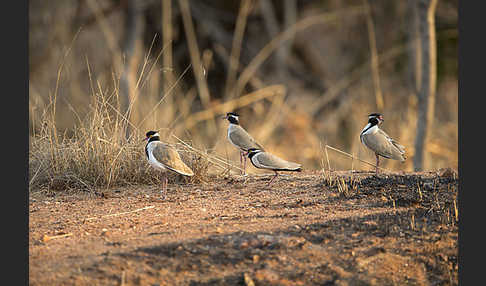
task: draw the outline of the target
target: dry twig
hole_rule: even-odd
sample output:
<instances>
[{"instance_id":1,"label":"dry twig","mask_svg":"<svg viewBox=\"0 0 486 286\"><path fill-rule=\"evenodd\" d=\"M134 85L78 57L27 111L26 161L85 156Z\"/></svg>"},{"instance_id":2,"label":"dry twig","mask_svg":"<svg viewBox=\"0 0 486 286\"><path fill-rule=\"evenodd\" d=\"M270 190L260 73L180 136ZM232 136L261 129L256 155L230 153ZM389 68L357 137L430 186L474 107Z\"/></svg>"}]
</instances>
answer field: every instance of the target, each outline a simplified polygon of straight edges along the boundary
<instances>
[{"instance_id":1,"label":"dry twig","mask_svg":"<svg viewBox=\"0 0 486 286\"><path fill-rule=\"evenodd\" d=\"M141 208L132 211L120 212L122 213L109 214L98 217L94 217L86 218L86 220L91 220L99 218L111 217L123 215L137 212L145 210L154 208L155 206L151 205L153 206L149 206Z\"/></svg>"},{"instance_id":2,"label":"dry twig","mask_svg":"<svg viewBox=\"0 0 486 286\"><path fill-rule=\"evenodd\" d=\"M326 144L325 147L326 147L326 151L327 153L327 148L331 148L330 149L335 151L339 153L349 157L353 159L355 159L363 163L367 164L376 168L377 167L376 165L369 162L365 161L350 154L333 147ZM391 170L388 170L384 168L378 166L378 168L389 172Z\"/></svg>"},{"instance_id":3,"label":"dry twig","mask_svg":"<svg viewBox=\"0 0 486 286\"><path fill-rule=\"evenodd\" d=\"M224 114L225 112L233 110L237 108L242 107L266 98L274 96L281 96L285 94L285 87L282 85L272 85L248 94L226 102L224 103L214 105L210 108L193 114L187 117L184 123L186 129L189 129L199 122L205 120L212 119L215 115L220 114Z\"/></svg>"},{"instance_id":4,"label":"dry twig","mask_svg":"<svg viewBox=\"0 0 486 286\"><path fill-rule=\"evenodd\" d=\"M71 233L68 233L64 234L51 236L47 235L44 235L42 239L44 243L45 242L46 242L53 239L68 237L74 235Z\"/></svg>"}]
</instances>

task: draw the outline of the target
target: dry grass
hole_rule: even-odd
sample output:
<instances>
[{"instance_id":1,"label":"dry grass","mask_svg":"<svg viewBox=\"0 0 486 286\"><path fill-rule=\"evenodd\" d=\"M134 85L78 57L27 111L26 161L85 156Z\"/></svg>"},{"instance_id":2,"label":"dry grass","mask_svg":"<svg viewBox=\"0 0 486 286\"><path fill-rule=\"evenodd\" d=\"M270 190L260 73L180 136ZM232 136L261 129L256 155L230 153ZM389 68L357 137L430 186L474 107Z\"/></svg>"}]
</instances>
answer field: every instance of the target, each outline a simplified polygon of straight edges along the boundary
<instances>
[{"instance_id":1,"label":"dry grass","mask_svg":"<svg viewBox=\"0 0 486 286\"><path fill-rule=\"evenodd\" d=\"M395 71L395 67L403 58L406 44L399 44L390 49L380 50L373 49L374 59L358 62L344 75L331 80L328 89L323 93L307 88L297 77L289 77L288 81L275 83L271 73L265 73L264 62L291 38L314 27L343 26L335 31L349 27L345 15L353 15L365 22L367 10L359 6L302 17L263 45L246 65L240 63L245 34L244 27L249 7L242 3L230 52L215 44L214 54L226 53L229 70L226 78L217 78L227 93L218 97L212 93L210 82L216 63L212 57L213 49L198 47L198 40L185 1L180 1L183 5L184 31L189 37L187 56L191 61L180 67L174 62L173 39L164 37L160 48L137 46L137 64L127 71L122 68L125 58L114 42L121 33L117 18L100 18L91 30L84 28L71 33L68 27L58 24L53 29L62 40L59 47L52 50L50 60L40 72L32 72L29 85L29 113L31 137L29 155L29 185L32 190L44 187L63 189L67 187L88 189L138 183L159 184L159 174L148 166L145 158L143 138L146 130L159 130L163 140L176 146L185 161L197 174L189 181L195 183L209 181L211 176L238 172L238 151L226 141L226 121L217 118L229 111L239 111L242 125L268 150L285 159L302 163L305 170L322 169L324 178L331 185L340 184L346 193L343 183L334 180L332 174L335 169L373 170L374 155L359 142L359 133L366 123L367 114L376 111L376 100L370 62L376 71L379 65L379 85L386 122L382 128L406 148L408 159L404 164L390 160L382 160L380 166L387 170L411 171L415 130L416 104L403 82L403 76ZM425 168L457 167L457 78L447 78L438 86L436 111L437 115L428 144ZM120 79L124 72L131 72L130 103L128 113L120 110ZM170 180L175 183L189 180L174 175ZM252 173L266 172L253 168L250 163L247 172ZM343 32L332 32L325 36L330 37ZM152 35L153 44L160 35ZM252 88L245 95L248 82ZM91 4L90 9L96 12L98 8ZM191 75L193 80L190 85L186 81ZM164 13L174 13L165 7Z\"/></svg>"},{"instance_id":2,"label":"dry grass","mask_svg":"<svg viewBox=\"0 0 486 286\"><path fill-rule=\"evenodd\" d=\"M55 119L56 101L50 102L41 119L41 129L31 137L29 157L29 187L34 189L42 187L57 189L73 188L90 190L97 187L111 187L126 184L140 184L160 183L158 172L149 167L146 161L144 150L145 131L134 129L132 134L126 139L126 127L130 124L114 106L117 106L117 97L116 90L109 94L105 94L101 88L92 97L88 114L78 122L70 136L58 133ZM173 144L183 159L193 170L195 174L190 180L192 183L206 180L210 163L210 155L202 152L196 153L194 148L189 149L190 145L181 140L182 143Z\"/></svg>"}]
</instances>

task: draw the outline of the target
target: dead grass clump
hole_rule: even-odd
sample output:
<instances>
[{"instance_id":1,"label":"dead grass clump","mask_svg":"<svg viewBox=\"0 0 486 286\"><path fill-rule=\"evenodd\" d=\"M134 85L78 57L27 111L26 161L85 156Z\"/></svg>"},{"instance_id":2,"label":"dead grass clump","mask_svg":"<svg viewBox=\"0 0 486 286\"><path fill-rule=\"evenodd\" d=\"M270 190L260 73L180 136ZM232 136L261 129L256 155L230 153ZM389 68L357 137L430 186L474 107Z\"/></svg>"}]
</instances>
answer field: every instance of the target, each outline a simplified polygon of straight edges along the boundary
<instances>
[{"instance_id":1,"label":"dead grass clump","mask_svg":"<svg viewBox=\"0 0 486 286\"><path fill-rule=\"evenodd\" d=\"M127 180L143 181L144 169L142 163L143 148L141 144L133 139L123 141L121 135L124 130L119 122L115 122L104 106L99 101L95 101L90 112L69 137L64 134L60 135L56 134L56 124L48 118L44 118L43 127L40 132L31 138L29 165L30 178L29 185L32 188L45 187L59 190L69 187L88 189L98 186L112 186Z\"/></svg>"},{"instance_id":2,"label":"dead grass clump","mask_svg":"<svg viewBox=\"0 0 486 286\"><path fill-rule=\"evenodd\" d=\"M42 129L30 138L29 163L29 185L30 189L46 188L56 190L63 190L69 188L89 190L99 187L111 187L128 184L160 184L160 172L149 167L145 157L144 148L144 133L136 129L131 131L130 136L126 137L127 120L114 108L115 92L110 97L100 92L93 96L93 100L89 107L90 111L84 119L79 122L70 135L57 133L57 128L52 116L55 112L55 101L51 103L42 118ZM207 175L210 162L202 156L187 148L180 146L178 148L184 161L194 170L195 175L190 182L202 182Z\"/></svg>"},{"instance_id":3,"label":"dead grass clump","mask_svg":"<svg viewBox=\"0 0 486 286\"><path fill-rule=\"evenodd\" d=\"M208 183L210 180L209 170L211 166L211 162L210 162L208 157L197 153L191 150L183 144L178 143L175 146L181 156L181 159L194 171L194 176L190 177L190 182L196 184L204 183Z\"/></svg>"}]
</instances>

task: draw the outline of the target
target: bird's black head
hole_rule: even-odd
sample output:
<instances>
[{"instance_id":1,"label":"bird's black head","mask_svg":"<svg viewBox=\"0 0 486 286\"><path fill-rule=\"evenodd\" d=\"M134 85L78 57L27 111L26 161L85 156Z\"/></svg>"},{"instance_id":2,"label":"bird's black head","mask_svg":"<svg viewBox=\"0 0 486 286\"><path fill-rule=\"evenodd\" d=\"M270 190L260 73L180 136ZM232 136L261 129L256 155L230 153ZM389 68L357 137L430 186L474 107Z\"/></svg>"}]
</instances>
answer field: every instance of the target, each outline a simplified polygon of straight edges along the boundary
<instances>
[{"instance_id":1,"label":"bird's black head","mask_svg":"<svg viewBox=\"0 0 486 286\"><path fill-rule=\"evenodd\" d=\"M262 152L262 150L255 148L250 148L251 149L248 149L247 153L249 159L250 157L250 160L253 156L261 152Z\"/></svg>"},{"instance_id":2,"label":"bird's black head","mask_svg":"<svg viewBox=\"0 0 486 286\"><path fill-rule=\"evenodd\" d=\"M150 137L156 134L158 132L156 131L149 131L146 133L146 137Z\"/></svg>"},{"instance_id":3,"label":"bird's black head","mask_svg":"<svg viewBox=\"0 0 486 286\"><path fill-rule=\"evenodd\" d=\"M383 115L379 113L372 113L368 115L369 120L368 122L372 124L379 124L383 122L384 120Z\"/></svg>"},{"instance_id":4,"label":"bird's black head","mask_svg":"<svg viewBox=\"0 0 486 286\"><path fill-rule=\"evenodd\" d=\"M232 112L228 112L225 117L222 118L229 120L228 121L233 124L237 124L238 126L239 122L239 114Z\"/></svg>"},{"instance_id":5,"label":"bird's black head","mask_svg":"<svg viewBox=\"0 0 486 286\"><path fill-rule=\"evenodd\" d=\"M148 131L146 134L146 138L143 140L148 140L148 142L160 140L160 136L158 132L156 131Z\"/></svg>"}]
</instances>

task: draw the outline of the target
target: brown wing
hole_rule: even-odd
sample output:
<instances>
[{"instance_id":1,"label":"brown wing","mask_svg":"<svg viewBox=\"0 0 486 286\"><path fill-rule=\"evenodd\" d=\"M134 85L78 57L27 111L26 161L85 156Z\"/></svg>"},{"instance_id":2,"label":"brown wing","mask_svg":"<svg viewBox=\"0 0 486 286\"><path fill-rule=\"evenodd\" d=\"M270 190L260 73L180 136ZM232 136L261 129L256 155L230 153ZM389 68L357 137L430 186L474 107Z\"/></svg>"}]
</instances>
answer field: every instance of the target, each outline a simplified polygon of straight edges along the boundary
<instances>
[{"instance_id":1,"label":"brown wing","mask_svg":"<svg viewBox=\"0 0 486 286\"><path fill-rule=\"evenodd\" d=\"M235 127L234 131L229 134L230 140L236 145L245 151L247 151L251 148L255 148L259 149L263 151L263 146L262 146L249 134L240 126L236 126L238 127Z\"/></svg>"},{"instance_id":2,"label":"brown wing","mask_svg":"<svg viewBox=\"0 0 486 286\"><path fill-rule=\"evenodd\" d=\"M193 176L194 174L192 170L183 162L178 152L172 147L163 143L161 143L156 145L156 146L153 150L153 154L156 160L163 164L167 168L180 174L188 176Z\"/></svg>"},{"instance_id":3,"label":"brown wing","mask_svg":"<svg viewBox=\"0 0 486 286\"><path fill-rule=\"evenodd\" d=\"M383 131L380 128L376 133L363 135L362 138L364 144L376 153L386 158L404 161L405 159L404 152L405 154L404 146L400 145Z\"/></svg>"},{"instance_id":4,"label":"brown wing","mask_svg":"<svg viewBox=\"0 0 486 286\"><path fill-rule=\"evenodd\" d=\"M296 163L287 161L277 156L270 153L264 152L260 152L254 156L255 160L257 163L257 167L278 170L299 170L301 167L301 165Z\"/></svg>"}]
</instances>

